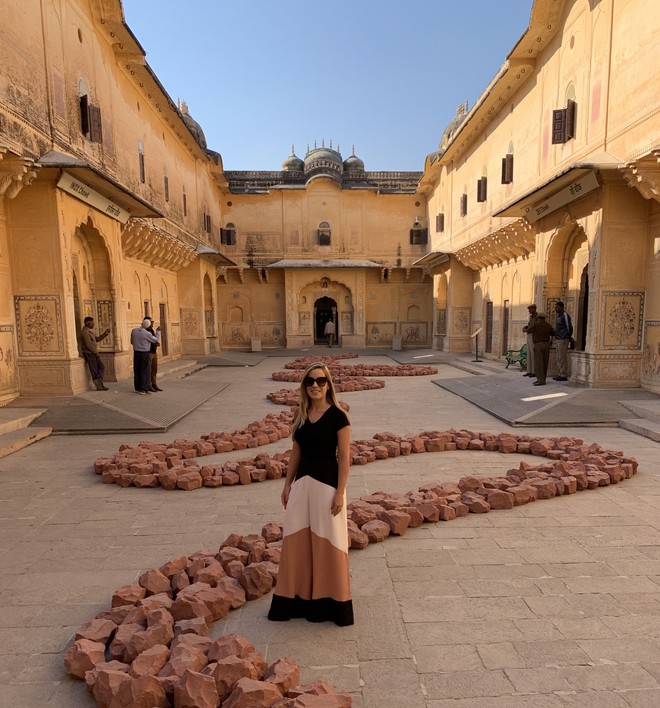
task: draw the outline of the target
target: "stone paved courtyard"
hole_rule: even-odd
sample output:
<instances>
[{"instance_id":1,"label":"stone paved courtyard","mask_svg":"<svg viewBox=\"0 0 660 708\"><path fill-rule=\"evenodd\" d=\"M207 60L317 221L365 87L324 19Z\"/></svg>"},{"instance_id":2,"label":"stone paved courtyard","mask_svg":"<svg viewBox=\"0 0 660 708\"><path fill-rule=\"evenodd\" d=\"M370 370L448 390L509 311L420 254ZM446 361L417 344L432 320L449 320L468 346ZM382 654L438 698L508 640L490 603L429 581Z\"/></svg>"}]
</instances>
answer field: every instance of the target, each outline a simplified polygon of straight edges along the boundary
<instances>
[{"instance_id":1,"label":"stone paved courtyard","mask_svg":"<svg viewBox=\"0 0 660 708\"><path fill-rule=\"evenodd\" d=\"M232 630L248 637L269 661L288 654L303 666L303 681L323 676L335 689L351 692L356 707L429 708L656 708L660 703L660 445L615 427L527 428L528 435L575 435L638 458L640 474L620 484L514 508L424 526L350 554L356 625L346 628L295 621L276 625L265 620L270 596L249 603L213 628L216 635ZM102 485L90 469L94 458L116 451L121 442L162 441L239 428L282 408L267 401L264 395L283 386L269 377L288 360L278 356L248 368L215 368L190 376L210 376L221 391L163 434L53 436L0 461L0 682L0 707L93 706L83 682L69 679L62 664L63 653L78 626L108 606L114 588L135 581L142 570L203 548L216 548L230 532L257 533L266 522L281 519L280 482L183 492ZM498 433L512 428L431 381L465 376L465 372L441 364L437 375L412 378L388 378L383 390L340 394L350 405L354 438L385 431L405 433L461 427ZM466 451L400 457L350 469L349 499L377 491L404 492L430 481L455 481L468 474L495 474L516 466L525 456ZM261 453L287 449L289 440L259 448ZM393 363L388 357L360 357L360 362ZM222 460L245 457L245 450L216 456ZM158 406L174 394L165 385Z\"/></svg>"}]
</instances>

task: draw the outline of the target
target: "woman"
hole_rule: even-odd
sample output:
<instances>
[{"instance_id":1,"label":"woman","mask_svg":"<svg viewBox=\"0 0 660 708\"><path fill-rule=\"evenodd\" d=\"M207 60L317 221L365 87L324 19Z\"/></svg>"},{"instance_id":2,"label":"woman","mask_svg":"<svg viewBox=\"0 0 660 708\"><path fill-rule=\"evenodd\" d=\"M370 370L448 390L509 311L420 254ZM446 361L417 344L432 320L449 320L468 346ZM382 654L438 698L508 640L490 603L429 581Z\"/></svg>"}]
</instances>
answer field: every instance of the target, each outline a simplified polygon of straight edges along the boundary
<instances>
[{"instance_id":1,"label":"woman","mask_svg":"<svg viewBox=\"0 0 660 708\"><path fill-rule=\"evenodd\" d=\"M324 364L316 363L306 369L300 388L300 405L293 422L293 447L281 499L285 510L284 535L276 589L268 616L270 620L285 621L293 617L303 617L312 622L333 621L340 626L353 625L353 611L350 593L347 522L345 494L350 458L350 424L346 413L341 409L337 400L330 372Z\"/></svg>"}]
</instances>

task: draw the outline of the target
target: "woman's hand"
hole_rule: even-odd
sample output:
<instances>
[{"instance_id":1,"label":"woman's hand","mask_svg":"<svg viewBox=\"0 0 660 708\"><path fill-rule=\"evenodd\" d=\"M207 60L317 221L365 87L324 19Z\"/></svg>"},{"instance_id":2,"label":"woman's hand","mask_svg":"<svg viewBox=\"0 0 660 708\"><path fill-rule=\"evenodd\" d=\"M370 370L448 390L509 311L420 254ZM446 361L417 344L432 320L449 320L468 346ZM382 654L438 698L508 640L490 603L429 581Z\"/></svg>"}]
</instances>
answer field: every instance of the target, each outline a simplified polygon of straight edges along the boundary
<instances>
[{"instance_id":1,"label":"woman's hand","mask_svg":"<svg viewBox=\"0 0 660 708\"><path fill-rule=\"evenodd\" d=\"M344 501L344 493L337 491L334 496L331 509L332 515L335 516L339 514L343 507Z\"/></svg>"},{"instance_id":2,"label":"woman's hand","mask_svg":"<svg viewBox=\"0 0 660 708\"><path fill-rule=\"evenodd\" d=\"M285 485L281 495L281 501L284 508L285 509L286 509L289 497L290 491L290 485L286 484Z\"/></svg>"}]
</instances>

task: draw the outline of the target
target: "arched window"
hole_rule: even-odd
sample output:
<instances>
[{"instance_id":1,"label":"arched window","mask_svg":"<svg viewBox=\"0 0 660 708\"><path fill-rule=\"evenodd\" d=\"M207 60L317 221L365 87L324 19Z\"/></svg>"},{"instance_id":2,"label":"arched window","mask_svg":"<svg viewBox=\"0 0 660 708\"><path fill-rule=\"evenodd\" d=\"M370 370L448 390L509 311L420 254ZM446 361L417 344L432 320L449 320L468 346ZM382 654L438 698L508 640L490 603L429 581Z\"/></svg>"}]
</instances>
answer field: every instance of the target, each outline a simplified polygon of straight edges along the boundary
<instances>
[{"instance_id":1,"label":"arched window","mask_svg":"<svg viewBox=\"0 0 660 708\"><path fill-rule=\"evenodd\" d=\"M228 222L224 228L221 228L220 232L221 244L235 246L237 242L236 237L236 228L234 223Z\"/></svg>"},{"instance_id":2,"label":"arched window","mask_svg":"<svg viewBox=\"0 0 660 708\"><path fill-rule=\"evenodd\" d=\"M331 226L327 221L323 221L319 223L318 230L318 244L322 246L327 246L331 245Z\"/></svg>"}]
</instances>

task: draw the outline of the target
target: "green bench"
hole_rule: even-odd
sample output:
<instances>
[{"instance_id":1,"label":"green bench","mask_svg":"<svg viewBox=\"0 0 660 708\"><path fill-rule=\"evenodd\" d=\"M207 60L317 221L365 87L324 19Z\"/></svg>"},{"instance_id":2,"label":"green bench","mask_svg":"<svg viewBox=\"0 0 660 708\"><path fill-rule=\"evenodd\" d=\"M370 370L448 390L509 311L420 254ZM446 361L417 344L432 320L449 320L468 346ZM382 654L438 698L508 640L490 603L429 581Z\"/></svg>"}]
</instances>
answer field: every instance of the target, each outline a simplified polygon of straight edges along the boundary
<instances>
[{"instance_id":1,"label":"green bench","mask_svg":"<svg viewBox=\"0 0 660 708\"><path fill-rule=\"evenodd\" d=\"M517 350L508 350L505 358L507 362L506 367L507 369L511 363L519 363L521 368L522 369L526 368L527 356L527 344L523 344L521 348Z\"/></svg>"}]
</instances>

